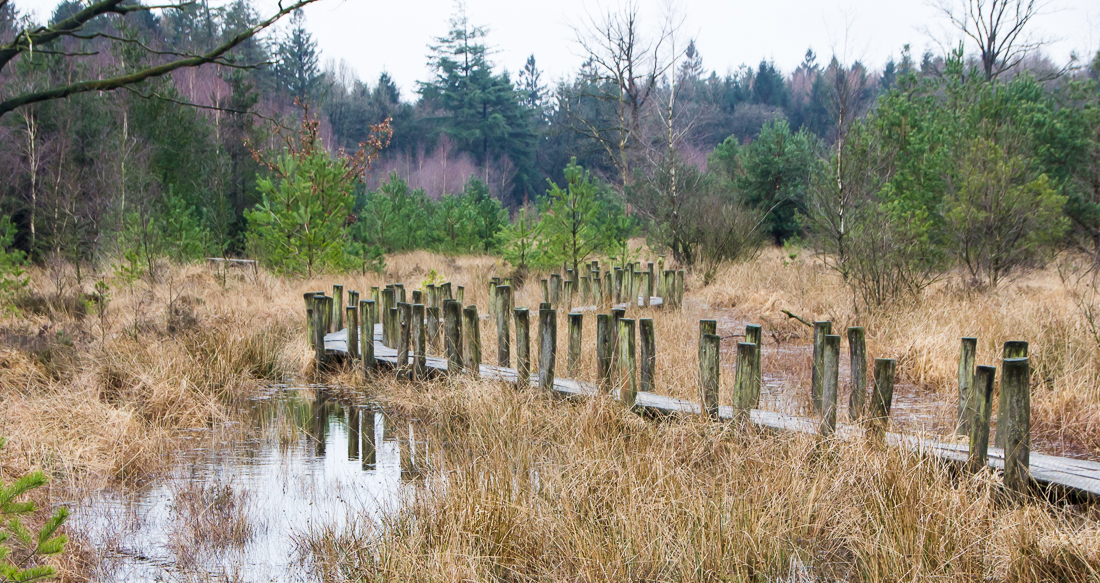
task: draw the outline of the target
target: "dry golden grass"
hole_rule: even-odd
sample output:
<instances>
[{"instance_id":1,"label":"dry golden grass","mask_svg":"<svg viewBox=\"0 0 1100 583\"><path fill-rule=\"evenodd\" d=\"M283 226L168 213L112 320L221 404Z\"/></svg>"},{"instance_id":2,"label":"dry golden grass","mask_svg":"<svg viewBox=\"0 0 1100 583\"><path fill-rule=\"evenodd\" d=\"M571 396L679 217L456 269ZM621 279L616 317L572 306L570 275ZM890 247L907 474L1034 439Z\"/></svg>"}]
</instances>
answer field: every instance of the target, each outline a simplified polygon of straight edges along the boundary
<instances>
[{"instance_id":1,"label":"dry golden grass","mask_svg":"<svg viewBox=\"0 0 1100 583\"><path fill-rule=\"evenodd\" d=\"M1025 573L1097 564L1096 521L1039 506L1003 507L993 502L991 479L958 480L934 463L893 451L883 455L829 445L822 450L805 438L734 432L691 420L652 425L601 399L577 406L550 403L531 395L516 395L494 384L465 380L458 384L376 384L369 390L387 405L434 421L432 441L464 444L438 461L455 488L423 495L392 525L393 545L365 547L384 556L354 556L373 573L443 564L444 581L464 575L523 579L542 568L560 578L707 578L697 574L787 576L793 558L830 576L915 580L942 574L959 579L977 573L1025 581ZM164 466L181 432L227 420L266 385L311 374L301 293L341 284L368 297L370 287L398 281L413 291L433 273L465 288L465 301L487 311L490 277L510 275L510 269L492 257L448 257L418 251L388 258L386 275L332 275L305 281L235 271L223 280L204 266L170 267L157 283L111 281L112 295L105 319L59 288L57 271L35 271L23 314L0 319L0 433L11 440L0 456L0 477L6 480L33 467L47 469L64 491L148 477ZM839 279L812 260L790 260L775 249L746 264L725 266L709 287L689 273L684 310L629 310L627 317L655 319L659 393L694 398L698 319L716 317L721 335L740 334L748 321L765 325L764 376L792 387L769 406L804 412L809 373L809 330L780 313L786 308L808 319L831 319L837 331L854 324L867 327L869 356L899 359L899 382L921 398L940 403L946 417L953 408L959 337L979 336L979 363L996 364L1002 341L1021 338L1032 343L1034 435L1039 443L1063 442L1079 453L1100 451L1100 354L1054 271L1040 271L989 294L968 293L946 280L917 301L877 313L858 310ZM585 312L581 380L595 379L595 312ZM729 403L735 337L723 340L723 403ZM537 309L541 296L537 272L517 294L516 304ZM496 363L495 324L482 319L483 362ZM558 376L567 376L565 309L559 314ZM362 383L345 372L332 380L354 386ZM317 544L351 545L336 533ZM480 490L495 479L515 488Z\"/></svg>"},{"instance_id":2,"label":"dry golden grass","mask_svg":"<svg viewBox=\"0 0 1100 583\"><path fill-rule=\"evenodd\" d=\"M876 452L856 443L821 441L808 436L771 434L693 419L653 422L637 417L606 397L570 403L496 383L464 380L415 384L386 381L371 384L366 395L404 418L418 419L426 434L431 479L413 493L401 510L375 524L364 521L346 528L317 528L300 542L325 581L676 581L793 581L806 580L901 581L1096 581L1100 576L1100 525L1093 511L1053 507L1039 501L1020 506L1000 499L998 480L989 473L961 477L935 460L897 450Z\"/></svg>"}]
</instances>

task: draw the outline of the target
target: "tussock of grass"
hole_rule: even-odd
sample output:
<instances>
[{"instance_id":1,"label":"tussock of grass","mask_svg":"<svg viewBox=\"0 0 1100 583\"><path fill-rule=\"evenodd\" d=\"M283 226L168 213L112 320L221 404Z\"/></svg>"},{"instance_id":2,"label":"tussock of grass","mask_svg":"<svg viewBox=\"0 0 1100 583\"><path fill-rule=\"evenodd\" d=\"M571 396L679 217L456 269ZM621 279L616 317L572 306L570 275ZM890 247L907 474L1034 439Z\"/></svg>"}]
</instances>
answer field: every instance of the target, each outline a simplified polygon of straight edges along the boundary
<instances>
[{"instance_id":1,"label":"tussock of grass","mask_svg":"<svg viewBox=\"0 0 1100 583\"><path fill-rule=\"evenodd\" d=\"M605 397L570 404L488 381L418 384L382 382L372 388L373 397L425 426L436 479L411 495L407 505L378 524L358 523L344 529L319 529L301 541L325 580L459 581L464 580L553 581L778 580L805 572L820 580L931 580L1090 581L1100 577L1100 534L1095 518L1036 502L1021 507L999 499L997 480L989 474L961 477L933 459L897 450L877 452L859 445L685 419L654 422L637 417Z\"/></svg>"}]
</instances>

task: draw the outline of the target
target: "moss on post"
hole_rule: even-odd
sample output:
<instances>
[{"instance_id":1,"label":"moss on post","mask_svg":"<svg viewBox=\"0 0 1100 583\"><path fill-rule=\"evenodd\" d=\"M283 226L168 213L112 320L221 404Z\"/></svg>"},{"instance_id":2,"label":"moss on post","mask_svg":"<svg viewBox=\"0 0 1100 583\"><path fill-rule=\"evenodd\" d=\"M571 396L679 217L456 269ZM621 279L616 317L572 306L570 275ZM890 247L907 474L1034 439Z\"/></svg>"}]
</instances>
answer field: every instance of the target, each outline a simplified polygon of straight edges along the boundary
<instances>
[{"instance_id":1,"label":"moss on post","mask_svg":"<svg viewBox=\"0 0 1100 583\"><path fill-rule=\"evenodd\" d=\"M578 379L580 372L582 341L582 314L573 312L568 314L568 342L567 365L567 373L570 378Z\"/></svg>"},{"instance_id":2,"label":"moss on post","mask_svg":"<svg viewBox=\"0 0 1100 583\"><path fill-rule=\"evenodd\" d=\"M970 401L973 394L972 386L974 381L977 343L977 338L969 337L963 337L961 341L958 369L958 401L956 431L957 435L970 435L970 423L973 417L975 404Z\"/></svg>"},{"instance_id":3,"label":"moss on post","mask_svg":"<svg viewBox=\"0 0 1100 583\"><path fill-rule=\"evenodd\" d=\"M866 343L865 329L861 327L849 327L847 333L849 345L850 369L850 394L848 408L848 413L850 421L857 421L863 416L866 409Z\"/></svg>"},{"instance_id":4,"label":"moss on post","mask_svg":"<svg viewBox=\"0 0 1100 583\"><path fill-rule=\"evenodd\" d=\"M649 318L639 319L640 353L639 357L640 367L640 379L639 390L643 392L653 392L655 388L655 365L656 361L655 344L655 332L653 319Z\"/></svg>"},{"instance_id":5,"label":"moss on post","mask_svg":"<svg viewBox=\"0 0 1100 583\"><path fill-rule=\"evenodd\" d=\"M637 393L635 338L635 320L624 318L618 321L619 380L620 396L621 402L629 407L633 407L636 401Z\"/></svg>"},{"instance_id":6,"label":"moss on post","mask_svg":"<svg viewBox=\"0 0 1100 583\"><path fill-rule=\"evenodd\" d=\"M824 340L826 336L831 334L831 322L825 321L814 321L813 342L813 356L811 376L811 397L815 413L822 414L822 388L824 349Z\"/></svg>"},{"instance_id":7,"label":"moss on post","mask_svg":"<svg viewBox=\"0 0 1100 583\"><path fill-rule=\"evenodd\" d=\"M465 337L464 343L465 347L464 355L463 359L465 367L473 377L480 377L481 350L479 315L476 305L470 305L465 308L463 313L464 319L463 326Z\"/></svg>"},{"instance_id":8,"label":"moss on post","mask_svg":"<svg viewBox=\"0 0 1100 583\"><path fill-rule=\"evenodd\" d=\"M836 432L839 373L839 356L841 339L839 335L826 335L824 343L823 374L822 383L822 398L823 406L822 419L820 427L820 433L825 436L831 436Z\"/></svg>"},{"instance_id":9,"label":"moss on post","mask_svg":"<svg viewBox=\"0 0 1100 583\"><path fill-rule=\"evenodd\" d=\"M552 391L555 377L556 339L557 315L554 309L547 307L540 307L539 316L539 339L540 355L538 375L539 389L547 391Z\"/></svg>"},{"instance_id":10,"label":"moss on post","mask_svg":"<svg viewBox=\"0 0 1100 583\"><path fill-rule=\"evenodd\" d=\"M872 444L878 447L885 447L885 435L888 424L893 392L896 367L896 361L892 359L875 359L874 382L872 392L871 403L867 434Z\"/></svg>"},{"instance_id":11,"label":"moss on post","mask_svg":"<svg viewBox=\"0 0 1100 583\"><path fill-rule=\"evenodd\" d=\"M516 334L516 354L517 388L522 389L529 388L531 375L529 310L525 307L518 307L513 310L514 314Z\"/></svg>"},{"instance_id":12,"label":"moss on post","mask_svg":"<svg viewBox=\"0 0 1100 583\"><path fill-rule=\"evenodd\" d=\"M462 372L463 364L461 308L457 301L446 298L443 302L444 326L444 344L445 352L448 363L448 375L453 376Z\"/></svg>"},{"instance_id":13,"label":"moss on post","mask_svg":"<svg viewBox=\"0 0 1100 583\"><path fill-rule=\"evenodd\" d=\"M1008 405L1007 394L1003 387L1005 380L1002 371L1002 389L999 396L998 403L998 409L997 426L995 436L995 446L1002 449L1006 448L1005 438L1006 433ZM1004 360L1028 357L1028 343L1024 341L1009 341L1004 343L1003 348L1003 358Z\"/></svg>"},{"instance_id":14,"label":"moss on post","mask_svg":"<svg viewBox=\"0 0 1100 583\"><path fill-rule=\"evenodd\" d=\"M977 366L974 374L969 402L971 406L972 416L969 426L969 452L967 464L968 471L975 473L983 469L988 464L988 452L992 405L992 399L996 368L989 366Z\"/></svg>"},{"instance_id":15,"label":"moss on post","mask_svg":"<svg viewBox=\"0 0 1100 583\"><path fill-rule=\"evenodd\" d=\"M1002 391L1006 396L1006 409L1004 431L1005 440L1004 451L1004 484L1007 489L1018 494L1025 494L1030 489L1030 473L1029 469L1030 453L1030 367L1027 357L1006 358L1002 365ZM999 433L1002 428L998 427Z\"/></svg>"},{"instance_id":16,"label":"moss on post","mask_svg":"<svg viewBox=\"0 0 1100 583\"><path fill-rule=\"evenodd\" d=\"M699 386L701 413L712 419L718 420L719 404L720 366L720 337L712 333L703 333L700 339Z\"/></svg>"}]
</instances>

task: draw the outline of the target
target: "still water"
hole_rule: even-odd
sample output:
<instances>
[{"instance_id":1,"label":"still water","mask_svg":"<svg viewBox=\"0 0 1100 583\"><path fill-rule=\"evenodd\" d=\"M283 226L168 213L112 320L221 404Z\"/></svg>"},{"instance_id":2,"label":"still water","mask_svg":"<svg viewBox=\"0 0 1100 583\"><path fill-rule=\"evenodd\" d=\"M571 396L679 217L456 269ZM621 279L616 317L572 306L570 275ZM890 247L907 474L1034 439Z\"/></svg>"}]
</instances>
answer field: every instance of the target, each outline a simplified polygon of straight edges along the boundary
<instances>
[{"instance_id":1,"label":"still water","mask_svg":"<svg viewBox=\"0 0 1100 583\"><path fill-rule=\"evenodd\" d=\"M312 581L311 570L294 543L295 539L319 527L340 527L366 515L374 518L397 507L405 493L422 482L416 449L425 450L413 425L396 426L378 409L340 404L321 390L283 390L255 404L245 426L204 431L188 439L180 459L165 476L140 489L123 489L94 493L74 505L70 526L93 550L99 563L95 581Z\"/></svg>"}]
</instances>

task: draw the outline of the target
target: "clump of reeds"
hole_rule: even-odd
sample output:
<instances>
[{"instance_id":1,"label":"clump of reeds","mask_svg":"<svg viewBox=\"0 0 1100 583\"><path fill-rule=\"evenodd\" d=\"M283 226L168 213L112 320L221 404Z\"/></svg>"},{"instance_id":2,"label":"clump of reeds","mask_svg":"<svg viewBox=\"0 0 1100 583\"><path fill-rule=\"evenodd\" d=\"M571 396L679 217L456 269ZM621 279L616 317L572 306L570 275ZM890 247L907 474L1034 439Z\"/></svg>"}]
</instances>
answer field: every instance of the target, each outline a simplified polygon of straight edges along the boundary
<instances>
[{"instance_id":1,"label":"clump of reeds","mask_svg":"<svg viewBox=\"0 0 1100 583\"><path fill-rule=\"evenodd\" d=\"M437 477L410 495L404 506L375 524L364 520L344 528L319 528L301 541L323 580L341 581L398 579L412 581L508 580L513 581L701 580L712 581L845 580L883 581L926 580L1092 581L1100 575L1100 529L1095 516L1033 500L1020 505L1005 499L991 474L962 475L935 459L899 450L878 451L862 444L763 431L691 418L654 421L638 417L606 397L572 404L497 383L464 380L416 385L379 381L372 396L404 415L419 418L427 431Z\"/></svg>"}]
</instances>

